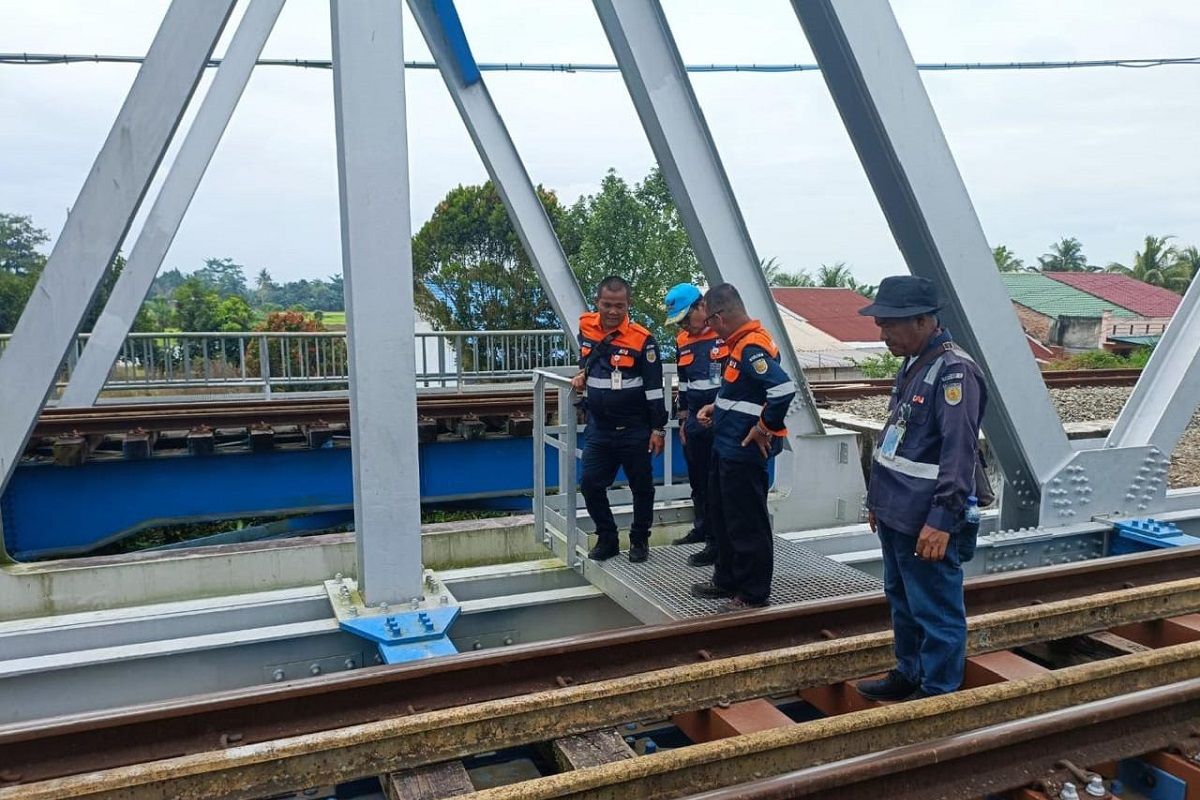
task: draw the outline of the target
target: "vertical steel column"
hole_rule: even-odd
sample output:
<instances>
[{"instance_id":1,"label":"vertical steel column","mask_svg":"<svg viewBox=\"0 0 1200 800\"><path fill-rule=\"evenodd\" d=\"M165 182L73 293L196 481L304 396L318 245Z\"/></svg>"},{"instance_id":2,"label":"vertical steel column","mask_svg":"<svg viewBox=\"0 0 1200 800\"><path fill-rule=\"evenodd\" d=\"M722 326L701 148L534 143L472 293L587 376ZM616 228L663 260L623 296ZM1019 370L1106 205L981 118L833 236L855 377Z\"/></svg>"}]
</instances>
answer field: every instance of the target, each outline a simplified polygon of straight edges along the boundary
<instances>
[{"instance_id":1,"label":"vertical steel column","mask_svg":"<svg viewBox=\"0 0 1200 800\"><path fill-rule=\"evenodd\" d=\"M0 363L0 489L1 493L24 449L27 439L83 318L140 205L233 8L235 0L174 0L167 12L126 99L72 209Z\"/></svg>"},{"instance_id":2,"label":"vertical steel column","mask_svg":"<svg viewBox=\"0 0 1200 800\"><path fill-rule=\"evenodd\" d=\"M177 232L182 220L248 81L254 66L283 6L284 0L251 0L224 56L216 74L140 232L124 268L76 366L60 401L60 407L92 406L104 385L114 362Z\"/></svg>"},{"instance_id":3,"label":"vertical steel column","mask_svg":"<svg viewBox=\"0 0 1200 800\"><path fill-rule=\"evenodd\" d=\"M350 410L359 585L368 603L402 600L421 595L422 578L415 367L415 340L401 4L392 0L331 0L334 96L348 340Z\"/></svg>"},{"instance_id":4,"label":"vertical steel column","mask_svg":"<svg viewBox=\"0 0 1200 800\"><path fill-rule=\"evenodd\" d=\"M786 343L787 334L739 208L660 4L655 0L594 0L594 4L654 153L670 189L695 252L711 285L726 281L737 285L752 316L759 317L778 340ZM787 427L794 434L824 433L796 354L790 345L781 348L784 365L799 387Z\"/></svg>"},{"instance_id":5,"label":"vertical steel column","mask_svg":"<svg viewBox=\"0 0 1200 800\"><path fill-rule=\"evenodd\" d=\"M1168 455L1175 449L1200 400L1200 280L1194 280L1152 355L1106 441L1107 449L1150 444Z\"/></svg>"},{"instance_id":6,"label":"vertical steel column","mask_svg":"<svg viewBox=\"0 0 1200 800\"><path fill-rule=\"evenodd\" d=\"M994 264L988 244L901 31L886 0L793 0L793 4L859 157L910 271L935 281L946 301L943 320L979 363L988 379L991 395L986 423L990 443L999 457L1013 491L1006 493L1005 525L1036 525L1039 489L1070 456L1071 450Z\"/></svg>"},{"instance_id":7,"label":"vertical steel column","mask_svg":"<svg viewBox=\"0 0 1200 800\"><path fill-rule=\"evenodd\" d=\"M516 232L538 275L573 350L579 348L576 338L579 316L587 310L586 303L558 239L504 123L476 67L454 5L448 0L409 0L409 6L439 69L449 92L492 181L504 204Z\"/></svg>"}]
</instances>

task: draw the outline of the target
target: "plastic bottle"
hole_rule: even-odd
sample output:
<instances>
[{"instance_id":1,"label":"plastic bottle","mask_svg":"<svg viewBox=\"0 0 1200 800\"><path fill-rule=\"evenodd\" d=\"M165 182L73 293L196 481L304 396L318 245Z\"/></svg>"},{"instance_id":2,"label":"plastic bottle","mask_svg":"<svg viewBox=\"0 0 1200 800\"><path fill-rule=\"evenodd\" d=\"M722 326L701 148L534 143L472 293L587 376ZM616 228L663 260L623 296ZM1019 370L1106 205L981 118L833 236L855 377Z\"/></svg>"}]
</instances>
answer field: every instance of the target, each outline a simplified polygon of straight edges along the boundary
<instances>
[{"instance_id":1,"label":"plastic bottle","mask_svg":"<svg viewBox=\"0 0 1200 800\"><path fill-rule=\"evenodd\" d=\"M981 519L981 513L978 507L978 501L976 497L972 495L967 498L967 504L964 513L965 522L969 524L979 524Z\"/></svg>"}]
</instances>

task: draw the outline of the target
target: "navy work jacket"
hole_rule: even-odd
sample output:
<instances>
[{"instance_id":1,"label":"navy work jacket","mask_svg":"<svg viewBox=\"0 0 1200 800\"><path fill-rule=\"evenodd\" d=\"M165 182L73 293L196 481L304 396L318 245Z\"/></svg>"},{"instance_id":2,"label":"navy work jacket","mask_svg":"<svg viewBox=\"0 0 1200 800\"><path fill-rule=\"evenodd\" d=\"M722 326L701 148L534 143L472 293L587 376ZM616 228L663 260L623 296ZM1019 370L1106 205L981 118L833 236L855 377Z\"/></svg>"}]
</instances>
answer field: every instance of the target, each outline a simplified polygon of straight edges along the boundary
<instances>
[{"instance_id":1,"label":"navy work jacket","mask_svg":"<svg viewBox=\"0 0 1200 800\"><path fill-rule=\"evenodd\" d=\"M888 422L874 452L868 492L868 508L887 526L915 536L925 524L942 531L956 534L963 525L963 513L967 497L975 492L974 482L980 424L987 402L987 390L980 370L971 357L952 343L950 332L940 330L930 341L923 356L933 350L938 355L919 367L916 375L910 374L920 357L909 361L897 377L890 400ZM904 430L893 456L883 452L890 427Z\"/></svg>"},{"instance_id":2,"label":"navy work jacket","mask_svg":"<svg viewBox=\"0 0 1200 800\"><path fill-rule=\"evenodd\" d=\"M714 448L721 458L728 460L764 463L764 459L757 446L751 443L743 447L742 442L750 431L760 420L765 428L777 436L786 436L785 417L796 391L795 383L780 366L778 348L758 320L752 320L732 333L726 343L729 349L729 356L722 373L722 381L715 399L714 420Z\"/></svg>"},{"instance_id":3,"label":"navy work jacket","mask_svg":"<svg viewBox=\"0 0 1200 800\"><path fill-rule=\"evenodd\" d=\"M586 370L586 408L589 424L605 430L664 428L669 416L664 401L662 365L656 341L647 329L626 317L615 331L604 331L597 312L583 314L580 319L580 367ZM614 388L613 372L621 372L620 388Z\"/></svg>"},{"instance_id":4,"label":"navy work jacket","mask_svg":"<svg viewBox=\"0 0 1200 800\"><path fill-rule=\"evenodd\" d=\"M721 373L729 351L723 340L711 329L706 328L701 334L694 336L683 330L676 337L677 352L678 402L679 411L687 411L686 427L689 435L700 427L695 415L701 408L714 402L721 383Z\"/></svg>"}]
</instances>

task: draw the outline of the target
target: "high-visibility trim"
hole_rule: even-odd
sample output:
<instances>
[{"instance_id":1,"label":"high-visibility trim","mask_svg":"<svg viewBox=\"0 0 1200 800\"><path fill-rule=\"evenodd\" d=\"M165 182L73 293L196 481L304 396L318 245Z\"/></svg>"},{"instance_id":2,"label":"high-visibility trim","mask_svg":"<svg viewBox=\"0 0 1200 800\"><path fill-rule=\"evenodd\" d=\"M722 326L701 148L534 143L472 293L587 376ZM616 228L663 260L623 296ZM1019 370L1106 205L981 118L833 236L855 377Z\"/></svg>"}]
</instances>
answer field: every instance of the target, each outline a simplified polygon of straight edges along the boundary
<instances>
[{"instance_id":1,"label":"high-visibility trim","mask_svg":"<svg viewBox=\"0 0 1200 800\"><path fill-rule=\"evenodd\" d=\"M747 414L755 417L759 417L763 410L763 405L745 401L731 400L727 398L717 397L715 403L716 406L724 410L735 411Z\"/></svg>"},{"instance_id":2,"label":"high-visibility trim","mask_svg":"<svg viewBox=\"0 0 1200 800\"><path fill-rule=\"evenodd\" d=\"M716 389L720 388L720 379L699 379L690 381L688 383L689 388L700 391Z\"/></svg>"},{"instance_id":3,"label":"high-visibility trim","mask_svg":"<svg viewBox=\"0 0 1200 800\"><path fill-rule=\"evenodd\" d=\"M610 378L593 377L589 376L587 380L587 385L592 388L612 390L612 383ZM623 378L621 389L641 388L643 385L643 379L639 376L632 376Z\"/></svg>"},{"instance_id":4,"label":"high-visibility trim","mask_svg":"<svg viewBox=\"0 0 1200 800\"><path fill-rule=\"evenodd\" d=\"M900 456L884 457L880 452L876 451L873 461L890 470L914 478L933 481L937 480L940 468L938 464L933 464L913 461Z\"/></svg>"},{"instance_id":5,"label":"high-visibility trim","mask_svg":"<svg viewBox=\"0 0 1200 800\"><path fill-rule=\"evenodd\" d=\"M787 381L783 383L766 389L766 397L769 399L781 397L795 393L796 387L794 381Z\"/></svg>"},{"instance_id":6,"label":"high-visibility trim","mask_svg":"<svg viewBox=\"0 0 1200 800\"><path fill-rule=\"evenodd\" d=\"M660 389L645 390L645 395L647 400L663 399L664 395L664 391L660 387Z\"/></svg>"},{"instance_id":7,"label":"high-visibility trim","mask_svg":"<svg viewBox=\"0 0 1200 800\"><path fill-rule=\"evenodd\" d=\"M684 380L679 382L678 389L679 393L683 393L688 391L690 387L690 382Z\"/></svg>"}]
</instances>

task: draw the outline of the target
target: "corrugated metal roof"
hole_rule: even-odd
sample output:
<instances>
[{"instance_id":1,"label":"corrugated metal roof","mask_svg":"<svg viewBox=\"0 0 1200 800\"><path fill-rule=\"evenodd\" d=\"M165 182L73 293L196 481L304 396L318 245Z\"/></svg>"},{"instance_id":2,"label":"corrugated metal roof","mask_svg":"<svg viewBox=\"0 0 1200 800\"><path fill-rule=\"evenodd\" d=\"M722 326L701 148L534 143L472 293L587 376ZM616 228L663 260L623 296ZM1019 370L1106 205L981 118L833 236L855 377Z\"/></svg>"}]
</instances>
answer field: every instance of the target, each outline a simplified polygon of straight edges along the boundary
<instances>
[{"instance_id":1,"label":"corrugated metal roof","mask_svg":"<svg viewBox=\"0 0 1200 800\"><path fill-rule=\"evenodd\" d=\"M1127 309L1142 317L1161 318L1172 317L1182 300L1181 296L1165 288L1150 285L1126 275L1109 273L1047 272L1045 276Z\"/></svg>"},{"instance_id":2,"label":"corrugated metal roof","mask_svg":"<svg viewBox=\"0 0 1200 800\"><path fill-rule=\"evenodd\" d=\"M1062 316L1099 317L1108 310L1114 318L1129 318L1139 316L1124 307L1097 297L1067 284L1038 273L1001 273L1001 277L1012 300L1053 319Z\"/></svg>"},{"instance_id":3,"label":"corrugated metal roof","mask_svg":"<svg viewBox=\"0 0 1200 800\"><path fill-rule=\"evenodd\" d=\"M860 316L857 311L872 302L853 290L841 288L782 287L771 289L773 297L779 305L803 318L810 324L841 342L872 342L880 340L879 330L871 318Z\"/></svg>"}]
</instances>

